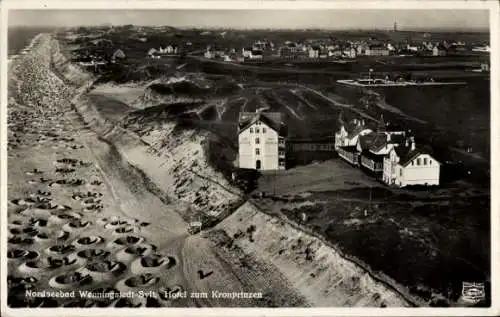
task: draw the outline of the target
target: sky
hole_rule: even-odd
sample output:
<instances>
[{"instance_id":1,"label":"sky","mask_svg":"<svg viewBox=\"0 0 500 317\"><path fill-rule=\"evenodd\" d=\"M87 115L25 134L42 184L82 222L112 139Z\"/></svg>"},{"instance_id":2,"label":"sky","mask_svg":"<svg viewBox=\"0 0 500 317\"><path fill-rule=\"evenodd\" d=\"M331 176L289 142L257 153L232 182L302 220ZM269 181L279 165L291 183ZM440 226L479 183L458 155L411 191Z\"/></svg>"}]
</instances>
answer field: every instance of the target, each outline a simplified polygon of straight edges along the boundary
<instances>
[{"instance_id":1,"label":"sky","mask_svg":"<svg viewBox=\"0 0 500 317\"><path fill-rule=\"evenodd\" d=\"M9 10L9 26L32 26L67 27L110 24L117 25L122 25L126 24L158 26L166 25L181 28L186 27L209 28L235 28L239 29L258 28L290 28L294 29L313 28L344 29L391 29L396 21L400 30L444 29L477 30L487 30L489 26L489 12L485 10L333 10L188 10L159 10Z\"/></svg>"}]
</instances>

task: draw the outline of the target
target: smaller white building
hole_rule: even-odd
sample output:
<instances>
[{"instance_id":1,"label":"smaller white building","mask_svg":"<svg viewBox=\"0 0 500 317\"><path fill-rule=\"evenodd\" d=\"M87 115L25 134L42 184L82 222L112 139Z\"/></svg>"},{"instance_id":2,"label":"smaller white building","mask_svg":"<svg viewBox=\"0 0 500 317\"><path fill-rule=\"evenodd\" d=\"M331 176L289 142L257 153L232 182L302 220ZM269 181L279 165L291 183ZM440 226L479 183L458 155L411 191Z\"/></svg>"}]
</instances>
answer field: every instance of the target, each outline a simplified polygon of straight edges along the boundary
<instances>
[{"instance_id":1,"label":"smaller white building","mask_svg":"<svg viewBox=\"0 0 500 317\"><path fill-rule=\"evenodd\" d=\"M311 58L315 59L319 58L320 52L320 48L317 46L311 46L309 49L309 58Z\"/></svg>"},{"instance_id":2,"label":"smaller white building","mask_svg":"<svg viewBox=\"0 0 500 317\"><path fill-rule=\"evenodd\" d=\"M263 170L281 170L285 169L286 147L286 141L287 131L286 126L283 121L283 117L281 113L273 112L244 112L240 113L238 131L238 144L239 148L238 152L238 164L240 168Z\"/></svg>"},{"instance_id":3,"label":"smaller white building","mask_svg":"<svg viewBox=\"0 0 500 317\"><path fill-rule=\"evenodd\" d=\"M388 155L384 158L383 165L383 175L382 179L385 184L401 187L412 185L425 185L423 186L439 185L440 181L440 163L428 153L422 150L416 148L413 138L409 138L405 145L392 148Z\"/></svg>"}]
</instances>

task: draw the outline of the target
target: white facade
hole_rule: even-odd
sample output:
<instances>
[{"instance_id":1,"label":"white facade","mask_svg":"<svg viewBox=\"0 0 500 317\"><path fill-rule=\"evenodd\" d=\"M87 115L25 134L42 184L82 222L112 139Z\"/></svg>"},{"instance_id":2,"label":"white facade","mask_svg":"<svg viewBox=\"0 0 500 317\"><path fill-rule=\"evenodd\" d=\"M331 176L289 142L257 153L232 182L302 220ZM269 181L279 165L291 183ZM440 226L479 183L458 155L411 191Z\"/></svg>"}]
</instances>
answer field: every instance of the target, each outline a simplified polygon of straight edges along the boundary
<instances>
[{"instance_id":1,"label":"white facade","mask_svg":"<svg viewBox=\"0 0 500 317\"><path fill-rule=\"evenodd\" d=\"M312 48L310 48L309 51L309 58L319 58L319 50Z\"/></svg>"},{"instance_id":2,"label":"white facade","mask_svg":"<svg viewBox=\"0 0 500 317\"><path fill-rule=\"evenodd\" d=\"M421 153L412 158L405 166L400 164L400 159L395 150L392 150L386 158L384 158L383 181L387 184L402 187L410 185L424 185L428 186L433 185L439 185L440 173L440 163L431 156L429 154Z\"/></svg>"},{"instance_id":3,"label":"white facade","mask_svg":"<svg viewBox=\"0 0 500 317\"><path fill-rule=\"evenodd\" d=\"M278 132L273 129L261 121L258 120L251 125L240 132L238 137L239 147L239 167L243 168L265 170L272 170L285 169L285 139L279 136Z\"/></svg>"}]
</instances>

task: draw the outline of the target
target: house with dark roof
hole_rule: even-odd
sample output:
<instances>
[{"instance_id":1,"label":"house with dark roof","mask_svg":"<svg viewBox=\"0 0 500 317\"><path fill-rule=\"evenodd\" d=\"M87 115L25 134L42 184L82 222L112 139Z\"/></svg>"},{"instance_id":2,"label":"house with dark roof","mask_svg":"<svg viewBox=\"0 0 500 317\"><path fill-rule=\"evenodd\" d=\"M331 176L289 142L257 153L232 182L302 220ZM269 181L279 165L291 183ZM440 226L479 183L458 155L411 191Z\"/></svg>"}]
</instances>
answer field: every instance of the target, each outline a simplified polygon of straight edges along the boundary
<instances>
[{"instance_id":1,"label":"house with dark roof","mask_svg":"<svg viewBox=\"0 0 500 317\"><path fill-rule=\"evenodd\" d=\"M405 131L390 128L384 121L382 115L375 133L373 132L359 139L357 146L357 150L360 154L360 165L364 168L368 169L371 172L377 174L382 174L383 170L383 163L384 157L394 148L405 142Z\"/></svg>"},{"instance_id":2,"label":"house with dark roof","mask_svg":"<svg viewBox=\"0 0 500 317\"><path fill-rule=\"evenodd\" d=\"M283 120L285 119L282 114L278 112L265 112L257 110L256 112L244 112L240 113L238 127L238 142L239 146L238 155L238 164L240 168L262 170L280 170L285 169L286 149L287 127Z\"/></svg>"},{"instance_id":3,"label":"house with dark roof","mask_svg":"<svg viewBox=\"0 0 500 317\"><path fill-rule=\"evenodd\" d=\"M404 187L410 185L423 185L427 186L434 185L439 185L440 179L440 163L425 150L417 148L413 137L407 139L404 145L392 148L388 155L383 159L383 174L382 179L386 184L400 187Z\"/></svg>"},{"instance_id":4,"label":"house with dark roof","mask_svg":"<svg viewBox=\"0 0 500 317\"><path fill-rule=\"evenodd\" d=\"M365 124L364 120L360 119L355 119L349 122L342 124L340 129L335 135L335 149L339 156L351 164L357 166L359 165L359 153L357 150L356 146L360 137L372 133L372 130L368 128Z\"/></svg>"},{"instance_id":5,"label":"house with dark roof","mask_svg":"<svg viewBox=\"0 0 500 317\"><path fill-rule=\"evenodd\" d=\"M447 54L447 49L444 45L440 44L434 46L432 50L432 55L435 56L446 56Z\"/></svg>"}]
</instances>

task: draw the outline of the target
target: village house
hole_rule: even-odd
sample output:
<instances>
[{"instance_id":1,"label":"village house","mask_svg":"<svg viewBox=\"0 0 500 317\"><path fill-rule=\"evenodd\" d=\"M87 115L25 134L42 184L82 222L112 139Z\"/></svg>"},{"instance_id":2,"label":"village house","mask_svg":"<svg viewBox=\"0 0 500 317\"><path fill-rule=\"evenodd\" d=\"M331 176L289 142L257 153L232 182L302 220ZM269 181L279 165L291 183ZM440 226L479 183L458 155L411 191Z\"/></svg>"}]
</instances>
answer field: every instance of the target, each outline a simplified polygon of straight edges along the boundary
<instances>
[{"instance_id":1,"label":"village house","mask_svg":"<svg viewBox=\"0 0 500 317\"><path fill-rule=\"evenodd\" d=\"M364 43L358 43L357 48L356 46L357 54L358 55L365 55L365 51L367 50L368 46Z\"/></svg>"},{"instance_id":2,"label":"village house","mask_svg":"<svg viewBox=\"0 0 500 317\"><path fill-rule=\"evenodd\" d=\"M412 185L439 185L440 179L440 163L425 151L416 148L415 142L413 138L408 138L404 146L393 147L389 153L384 159L383 164L383 175L382 179L385 184L401 187Z\"/></svg>"},{"instance_id":3,"label":"village house","mask_svg":"<svg viewBox=\"0 0 500 317\"><path fill-rule=\"evenodd\" d=\"M209 59L218 58L225 58L223 57L227 54L226 53L224 49L208 46L207 46L206 50L204 53L204 57Z\"/></svg>"},{"instance_id":4,"label":"village house","mask_svg":"<svg viewBox=\"0 0 500 317\"><path fill-rule=\"evenodd\" d=\"M112 63L116 63L118 60L122 60L126 58L126 56L124 52L120 49L117 49L114 53L111 58Z\"/></svg>"},{"instance_id":5,"label":"village house","mask_svg":"<svg viewBox=\"0 0 500 317\"><path fill-rule=\"evenodd\" d=\"M349 47L351 48L344 49L343 54L345 57L353 59L356 58L357 54L357 52L355 48L353 47Z\"/></svg>"},{"instance_id":6,"label":"village house","mask_svg":"<svg viewBox=\"0 0 500 317\"><path fill-rule=\"evenodd\" d=\"M364 54L367 56L387 56L389 55L389 51L385 46L381 45L369 45L365 50Z\"/></svg>"},{"instance_id":7,"label":"village house","mask_svg":"<svg viewBox=\"0 0 500 317\"><path fill-rule=\"evenodd\" d=\"M319 58L320 52L320 47L318 46L311 46L309 49L309 58Z\"/></svg>"},{"instance_id":8,"label":"village house","mask_svg":"<svg viewBox=\"0 0 500 317\"><path fill-rule=\"evenodd\" d=\"M263 52L262 50L252 49L248 55L248 57L246 58L253 60L262 60L263 58Z\"/></svg>"},{"instance_id":9,"label":"village house","mask_svg":"<svg viewBox=\"0 0 500 317\"><path fill-rule=\"evenodd\" d=\"M445 56L447 55L447 51L445 47L441 45L437 45L433 47L432 51L432 55L435 56Z\"/></svg>"},{"instance_id":10,"label":"village house","mask_svg":"<svg viewBox=\"0 0 500 317\"><path fill-rule=\"evenodd\" d=\"M375 175L380 175L383 171L383 162L384 158L393 148L398 146L404 142L405 135L405 131L395 128L390 128L386 126L382 117L376 132L368 134L359 138L356 149L360 155L360 165Z\"/></svg>"},{"instance_id":11,"label":"village house","mask_svg":"<svg viewBox=\"0 0 500 317\"><path fill-rule=\"evenodd\" d=\"M242 50L242 56L245 58L250 58L252 51L252 47L243 47Z\"/></svg>"},{"instance_id":12,"label":"village house","mask_svg":"<svg viewBox=\"0 0 500 317\"><path fill-rule=\"evenodd\" d=\"M359 154L357 150L356 146L360 137L368 134L372 132L365 124L364 120L354 119L353 121L342 125L339 131L335 135L335 149L338 153L339 156L351 164L357 166L359 165Z\"/></svg>"},{"instance_id":13,"label":"village house","mask_svg":"<svg viewBox=\"0 0 500 317\"><path fill-rule=\"evenodd\" d=\"M240 168L262 170L280 170L285 169L285 156L287 129L284 123L282 114L277 112L264 112L256 111L255 113L249 112L244 112L240 113L238 129L238 141L239 149L238 164Z\"/></svg>"}]
</instances>

